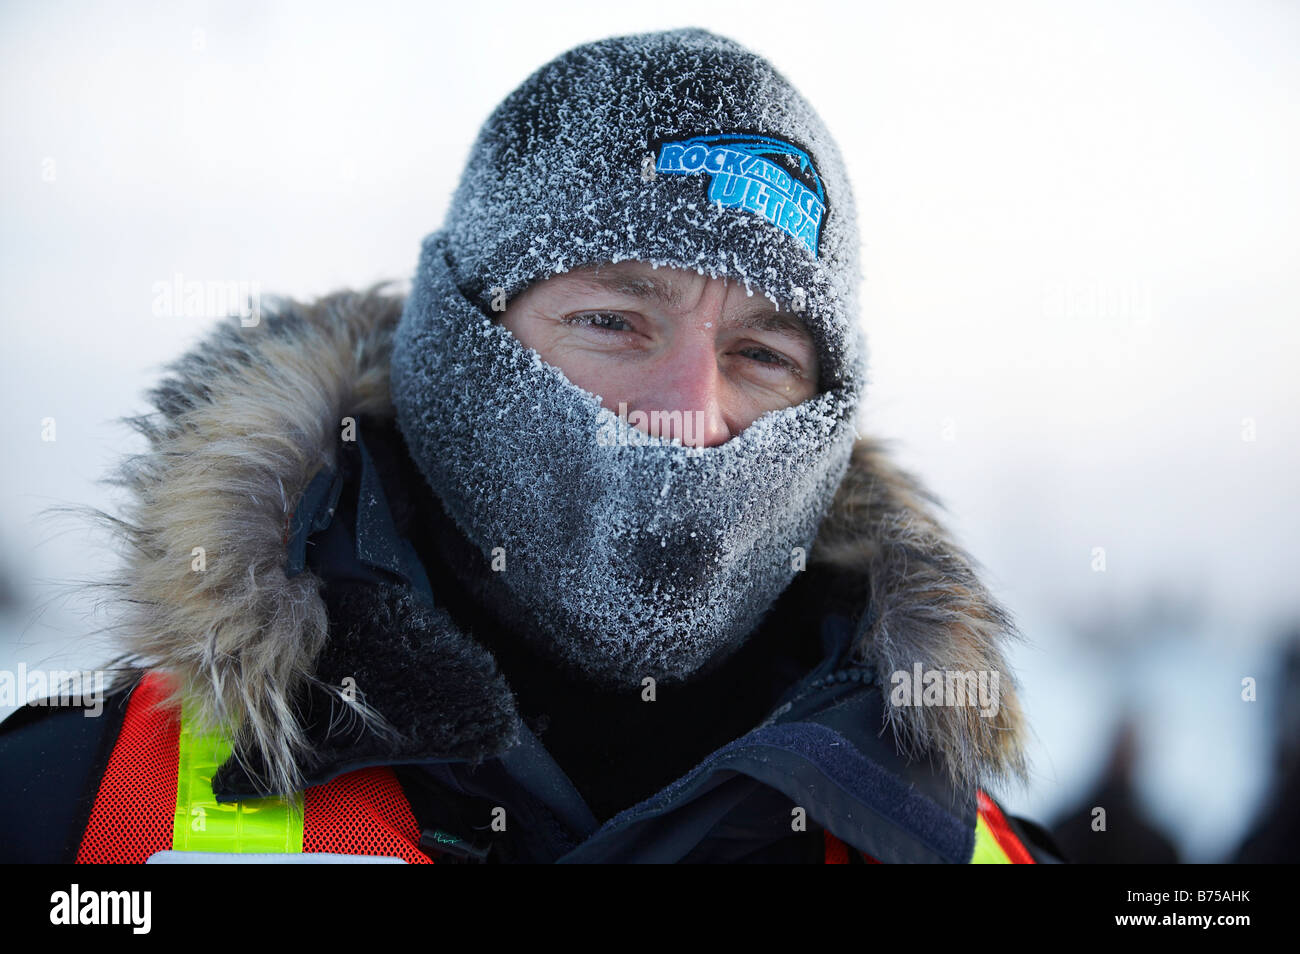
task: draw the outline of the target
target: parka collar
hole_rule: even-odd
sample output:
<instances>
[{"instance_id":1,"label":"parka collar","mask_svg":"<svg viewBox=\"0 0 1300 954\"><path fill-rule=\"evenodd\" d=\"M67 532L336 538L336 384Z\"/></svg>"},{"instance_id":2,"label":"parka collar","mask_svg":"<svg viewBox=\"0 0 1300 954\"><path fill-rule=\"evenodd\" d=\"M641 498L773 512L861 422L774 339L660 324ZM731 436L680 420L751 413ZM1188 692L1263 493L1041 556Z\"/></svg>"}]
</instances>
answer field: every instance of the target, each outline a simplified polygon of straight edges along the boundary
<instances>
[{"instance_id":1,"label":"parka collar","mask_svg":"<svg viewBox=\"0 0 1300 954\"><path fill-rule=\"evenodd\" d=\"M392 336L404 299L372 289L332 295L313 303L272 302L252 328L230 320L177 364L151 396L157 411L132 422L151 446L125 464L119 479L132 494L122 518L109 518L127 546L121 579L120 649L139 663L172 676L174 702L188 699L202 727L222 728L234 736L234 760L272 791L295 790L341 757L307 730L335 702L345 702L348 719L369 727L376 759L439 750L463 758L487 758L516 741L508 688L487 651L449 629L418 597L422 588L402 549L384 550L387 531L370 536L385 508L365 493L354 506L377 509L356 540L375 594L372 611L386 632L387 660L439 675L436 694L409 706L412 687L399 679L378 693L384 675L366 668L377 647L331 625L331 600L360 599L331 592L304 564L301 537L332 499L348 422L393 420L388 380ZM966 706L881 706L864 731L890 730L892 746L906 759L936 761L960 788L1025 775L1025 727L1004 649L1018 633L1010 617L979 581L973 560L954 543L935 516L937 500L892 462L882 443L863 436L809 559L865 607L851 652L886 678L896 671L996 671L1001 677L1000 709L991 719ZM384 707L418 713L407 727L390 726ZM350 700L339 693L345 677L365 691ZM194 570L196 547L204 552L205 567ZM353 745L344 761L366 756Z\"/></svg>"}]
</instances>

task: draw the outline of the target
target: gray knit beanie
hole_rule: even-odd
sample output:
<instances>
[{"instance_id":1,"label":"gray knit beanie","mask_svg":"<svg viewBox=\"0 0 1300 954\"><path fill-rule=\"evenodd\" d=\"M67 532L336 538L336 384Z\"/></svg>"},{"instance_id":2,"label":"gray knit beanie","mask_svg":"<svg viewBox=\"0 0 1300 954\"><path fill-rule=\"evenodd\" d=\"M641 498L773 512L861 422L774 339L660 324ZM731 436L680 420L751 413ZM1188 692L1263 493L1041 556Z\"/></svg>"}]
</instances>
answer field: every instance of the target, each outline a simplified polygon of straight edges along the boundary
<instances>
[{"instance_id":1,"label":"gray knit beanie","mask_svg":"<svg viewBox=\"0 0 1300 954\"><path fill-rule=\"evenodd\" d=\"M538 69L492 112L474 145L445 221L451 267L462 290L486 312L539 280L579 266L633 259L738 279L785 310L801 312L818 345L824 384L839 385L850 375L859 278L859 244L854 201L839 150L816 112L770 63L730 39L695 28L612 38L577 47Z\"/></svg>"}]
</instances>

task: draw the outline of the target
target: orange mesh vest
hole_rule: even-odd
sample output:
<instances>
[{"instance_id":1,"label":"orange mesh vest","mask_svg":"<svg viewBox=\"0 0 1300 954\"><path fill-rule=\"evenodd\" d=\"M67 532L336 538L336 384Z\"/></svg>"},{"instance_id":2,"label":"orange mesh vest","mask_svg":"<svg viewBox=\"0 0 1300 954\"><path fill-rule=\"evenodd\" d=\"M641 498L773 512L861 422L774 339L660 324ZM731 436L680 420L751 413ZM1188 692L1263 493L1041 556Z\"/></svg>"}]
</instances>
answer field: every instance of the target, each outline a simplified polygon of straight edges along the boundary
<instances>
[{"instance_id":1,"label":"orange mesh vest","mask_svg":"<svg viewBox=\"0 0 1300 954\"><path fill-rule=\"evenodd\" d=\"M160 676L150 672L131 694L122 729L103 776L78 853L77 863L145 863L153 853L172 849L177 792L180 712L158 705L167 695ZM431 863L431 859L418 849L420 829L399 782L389 767L373 767L352 772L304 790L303 852L397 857L411 863Z\"/></svg>"},{"instance_id":2,"label":"orange mesh vest","mask_svg":"<svg viewBox=\"0 0 1300 954\"><path fill-rule=\"evenodd\" d=\"M172 849L177 798L180 711L160 706L167 693L159 674L149 673L132 692L118 739L108 762L78 852L77 863L144 863L155 853ZM433 863L419 848L420 829L409 802L390 767L371 767L342 775L325 784L303 790L303 852L398 857L410 863ZM982 837L995 858L1002 863L1034 863L1032 856L1011 830L996 804L981 791L977 794L980 824L977 841ZM855 850L826 830L824 834L824 863L849 864ZM856 854L864 863L880 863L860 850Z\"/></svg>"}]
</instances>

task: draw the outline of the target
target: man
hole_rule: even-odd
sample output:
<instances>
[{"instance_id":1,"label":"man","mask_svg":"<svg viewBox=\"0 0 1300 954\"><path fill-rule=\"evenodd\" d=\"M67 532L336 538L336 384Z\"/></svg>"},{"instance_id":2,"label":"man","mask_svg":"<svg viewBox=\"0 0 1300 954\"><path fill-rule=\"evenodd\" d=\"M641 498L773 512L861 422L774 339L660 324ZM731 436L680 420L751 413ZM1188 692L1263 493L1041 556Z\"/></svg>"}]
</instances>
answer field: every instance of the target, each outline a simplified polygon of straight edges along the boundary
<instances>
[{"instance_id":1,"label":"man","mask_svg":"<svg viewBox=\"0 0 1300 954\"><path fill-rule=\"evenodd\" d=\"M1001 646L1015 629L929 512L924 491L854 429L866 362L857 318L858 242L852 195L837 148L815 112L768 63L728 39L695 29L616 38L575 48L537 71L499 106L481 130L443 228L425 240L411 295L403 301L374 290L273 308L256 329L227 326L179 364L153 396L159 412L140 424L154 449L127 472L137 500L126 521L124 650L133 663L99 721L56 710L23 709L0 732L8 850L22 860L183 861L237 853L303 859L548 862L671 861L1058 861L1038 827L1004 816L983 786L1024 775L1022 718ZM51 768L36 756L54 745L88 754L74 765Z\"/></svg>"}]
</instances>

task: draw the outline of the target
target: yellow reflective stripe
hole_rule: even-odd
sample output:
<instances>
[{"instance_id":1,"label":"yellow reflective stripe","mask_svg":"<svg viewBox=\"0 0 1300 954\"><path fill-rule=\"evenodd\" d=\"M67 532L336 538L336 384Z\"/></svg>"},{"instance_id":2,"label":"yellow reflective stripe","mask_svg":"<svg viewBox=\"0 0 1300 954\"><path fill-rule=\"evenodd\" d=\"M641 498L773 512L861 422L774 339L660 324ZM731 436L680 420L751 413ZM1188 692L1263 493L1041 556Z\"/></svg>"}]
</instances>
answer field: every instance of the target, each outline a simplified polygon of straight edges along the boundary
<instances>
[{"instance_id":1,"label":"yellow reflective stripe","mask_svg":"<svg viewBox=\"0 0 1300 954\"><path fill-rule=\"evenodd\" d=\"M1001 847L992 831L985 821L983 814L977 812L977 819L975 833L975 845L970 864L1012 864L1011 859Z\"/></svg>"},{"instance_id":2,"label":"yellow reflective stripe","mask_svg":"<svg viewBox=\"0 0 1300 954\"><path fill-rule=\"evenodd\" d=\"M252 799L235 803L218 803L212 789L212 778L231 753L230 742L218 734L202 734L195 731L188 711L183 710L179 741L177 790L172 850L229 853L301 853L303 841L303 795L298 791L291 799L273 798Z\"/></svg>"}]
</instances>

